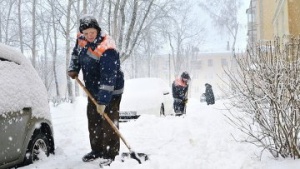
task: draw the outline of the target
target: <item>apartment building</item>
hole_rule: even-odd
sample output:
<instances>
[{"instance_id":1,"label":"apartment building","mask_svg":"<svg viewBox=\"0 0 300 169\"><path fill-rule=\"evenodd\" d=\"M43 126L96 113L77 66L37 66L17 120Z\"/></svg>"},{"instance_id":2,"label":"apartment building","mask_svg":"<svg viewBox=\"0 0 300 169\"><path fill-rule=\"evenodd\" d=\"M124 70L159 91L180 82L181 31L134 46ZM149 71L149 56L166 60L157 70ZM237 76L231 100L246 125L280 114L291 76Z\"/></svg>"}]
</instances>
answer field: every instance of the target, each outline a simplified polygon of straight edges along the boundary
<instances>
[{"instance_id":1,"label":"apartment building","mask_svg":"<svg viewBox=\"0 0 300 169\"><path fill-rule=\"evenodd\" d=\"M300 32L300 21L299 23L300 15L300 0L251 0L248 8L246 12L248 16L248 45L251 46L256 45L259 43L263 43L267 41L273 40L275 36L279 37L282 39L288 39L292 36L299 36ZM286 42L285 40L281 42Z\"/></svg>"},{"instance_id":2,"label":"apartment building","mask_svg":"<svg viewBox=\"0 0 300 169\"><path fill-rule=\"evenodd\" d=\"M192 97L200 97L201 94L205 92L205 83L210 83L213 87L214 93L217 98L219 97L223 97L225 95L224 91L228 92L230 88L229 83L230 85L229 80L225 72L226 71L231 71L232 59L232 54L229 50L224 52L203 53L199 53L199 54L192 63L192 68L193 68L191 72L192 75L191 94Z\"/></svg>"},{"instance_id":3,"label":"apartment building","mask_svg":"<svg viewBox=\"0 0 300 169\"><path fill-rule=\"evenodd\" d=\"M164 80L170 87L174 79L179 76L182 71L186 71L190 72L191 80L189 92L189 97L200 99L201 94L205 92L205 83L211 84L216 98L222 97L225 95L224 91L229 91L229 80L224 70L231 70L232 60L232 53L229 51L224 51L222 52L209 52L199 53L191 58L188 62L188 66L183 70L177 70L177 68L174 68L172 55L167 54L163 55L159 55L153 56L151 63L144 62L145 64L144 66L140 65L144 63L140 63L138 70L132 70L132 64L128 63L123 65L123 70L130 70L125 72L126 78L149 77L158 77ZM141 67L151 67L150 69L151 73L138 74L134 77L127 76L132 72L142 72ZM175 72L180 72L177 76Z\"/></svg>"},{"instance_id":4,"label":"apartment building","mask_svg":"<svg viewBox=\"0 0 300 169\"><path fill-rule=\"evenodd\" d=\"M272 23L274 13L275 9L275 5L274 0L250 0L250 5L246 12L248 16L248 45L250 45L250 47L254 47L259 43L263 43L272 40L274 37L274 29Z\"/></svg>"},{"instance_id":5,"label":"apartment building","mask_svg":"<svg viewBox=\"0 0 300 169\"><path fill-rule=\"evenodd\" d=\"M288 36L299 36L300 34L300 1L298 0L275 0L275 11L274 11L272 23L274 31L274 34L280 37Z\"/></svg>"}]
</instances>

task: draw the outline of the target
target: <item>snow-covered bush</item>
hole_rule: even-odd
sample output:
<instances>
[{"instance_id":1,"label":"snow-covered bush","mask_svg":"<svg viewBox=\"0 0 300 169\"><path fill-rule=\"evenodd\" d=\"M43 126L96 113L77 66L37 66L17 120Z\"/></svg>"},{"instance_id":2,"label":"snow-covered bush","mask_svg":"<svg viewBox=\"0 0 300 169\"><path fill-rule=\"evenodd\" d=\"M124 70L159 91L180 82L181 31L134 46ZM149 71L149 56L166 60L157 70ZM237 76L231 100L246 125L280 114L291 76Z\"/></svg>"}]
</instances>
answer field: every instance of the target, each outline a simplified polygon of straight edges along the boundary
<instances>
[{"instance_id":1,"label":"snow-covered bush","mask_svg":"<svg viewBox=\"0 0 300 169\"><path fill-rule=\"evenodd\" d=\"M226 71L228 76L231 80L231 87L234 91L234 95L230 98L231 107L228 107L230 113L226 115L233 125L246 134L245 141L262 148L263 151L267 150L275 157L285 157L300 158L300 145L299 141L300 121L300 42L300 37L295 38L285 39L276 38L276 40L258 44L255 48L248 49L246 54L235 57L237 67L235 71Z\"/></svg>"}]
</instances>

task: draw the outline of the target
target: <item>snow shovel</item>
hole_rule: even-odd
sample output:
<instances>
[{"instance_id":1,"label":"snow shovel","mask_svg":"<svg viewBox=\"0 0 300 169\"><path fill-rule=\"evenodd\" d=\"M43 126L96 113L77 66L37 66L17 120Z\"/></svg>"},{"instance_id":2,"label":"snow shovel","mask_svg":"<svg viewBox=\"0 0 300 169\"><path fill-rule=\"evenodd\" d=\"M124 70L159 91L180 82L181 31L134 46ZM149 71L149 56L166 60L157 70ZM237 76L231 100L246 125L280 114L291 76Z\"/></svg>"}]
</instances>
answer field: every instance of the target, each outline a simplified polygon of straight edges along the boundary
<instances>
[{"instance_id":1,"label":"snow shovel","mask_svg":"<svg viewBox=\"0 0 300 169\"><path fill-rule=\"evenodd\" d=\"M122 135L119 130L112 121L109 117L105 112L98 112L101 116L105 118L105 119L110 125L116 133L120 139L121 139L128 149L129 151L129 153L122 153L121 158L122 158L122 162L124 161L123 159L127 157L133 158L133 159L137 160L139 164L143 163L141 162L142 160L145 161L149 159L148 155L147 155L143 153L137 153L132 150L130 146L126 141ZM95 105L97 106L98 104L97 102L86 88L83 84L78 78L79 77L75 77L75 78L78 83L82 88Z\"/></svg>"}]
</instances>

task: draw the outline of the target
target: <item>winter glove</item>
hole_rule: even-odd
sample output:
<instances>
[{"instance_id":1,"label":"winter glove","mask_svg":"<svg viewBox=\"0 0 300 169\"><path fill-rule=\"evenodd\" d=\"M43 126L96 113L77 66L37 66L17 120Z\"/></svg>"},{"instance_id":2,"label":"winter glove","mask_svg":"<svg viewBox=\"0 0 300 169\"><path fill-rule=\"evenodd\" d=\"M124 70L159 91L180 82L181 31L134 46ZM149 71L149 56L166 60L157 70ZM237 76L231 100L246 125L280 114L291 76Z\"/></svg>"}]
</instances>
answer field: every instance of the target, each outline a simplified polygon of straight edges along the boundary
<instances>
[{"instance_id":1,"label":"winter glove","mask_svg":"<svg viewBox=\"0 0 300 169\"><path fill-rule=\"evenodd\" d=\"M74 78L78 76L78 73L75 71L68 71L68 77L69 75L72 79L76 79Z\"/></svg>"},{"instance_id":2,"label":"winter glove","mask_svg":"<svg viewBox=\"0 0 300 169\"><path fill-rule=\"evenodd\" d=\"M189 103L188 102L188 99L184 99L183 102L185 104Z\"/></svg>"},{"instance_id":3,"label":"winter glove","mask_svg":"<svg viewBox=\"0 0 300 169\"><path fill-rule=\"evenodd\" d=\"M103 115L104 111L106 106L105 105L101 105L97 104L96 106L97 108L97 112L101 115Z\"/></svg>"}]
</instances>

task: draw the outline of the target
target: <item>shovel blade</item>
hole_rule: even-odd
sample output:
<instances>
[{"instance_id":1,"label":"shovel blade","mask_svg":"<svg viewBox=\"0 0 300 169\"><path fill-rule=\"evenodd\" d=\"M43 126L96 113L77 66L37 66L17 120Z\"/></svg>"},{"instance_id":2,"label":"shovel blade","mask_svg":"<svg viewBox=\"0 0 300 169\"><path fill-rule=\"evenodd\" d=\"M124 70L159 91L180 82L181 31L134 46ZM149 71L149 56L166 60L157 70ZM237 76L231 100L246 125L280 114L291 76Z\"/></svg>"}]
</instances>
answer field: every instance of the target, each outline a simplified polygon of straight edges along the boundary
<instances>
[{"instance_id":1,"label":"shovel blade","mask_svg":"<svg viewBox=\"0 0 300 169\"><path fill-rule=\"evenodd\" d=\"M121 156L122 162L126 161L124 160L130 158L137 160L140 165L142 162L142 161L146 161L149 160L149 156L147 154L143 153L127 152L129 153L122 153Z\"/></svg>"}]
</instances>

